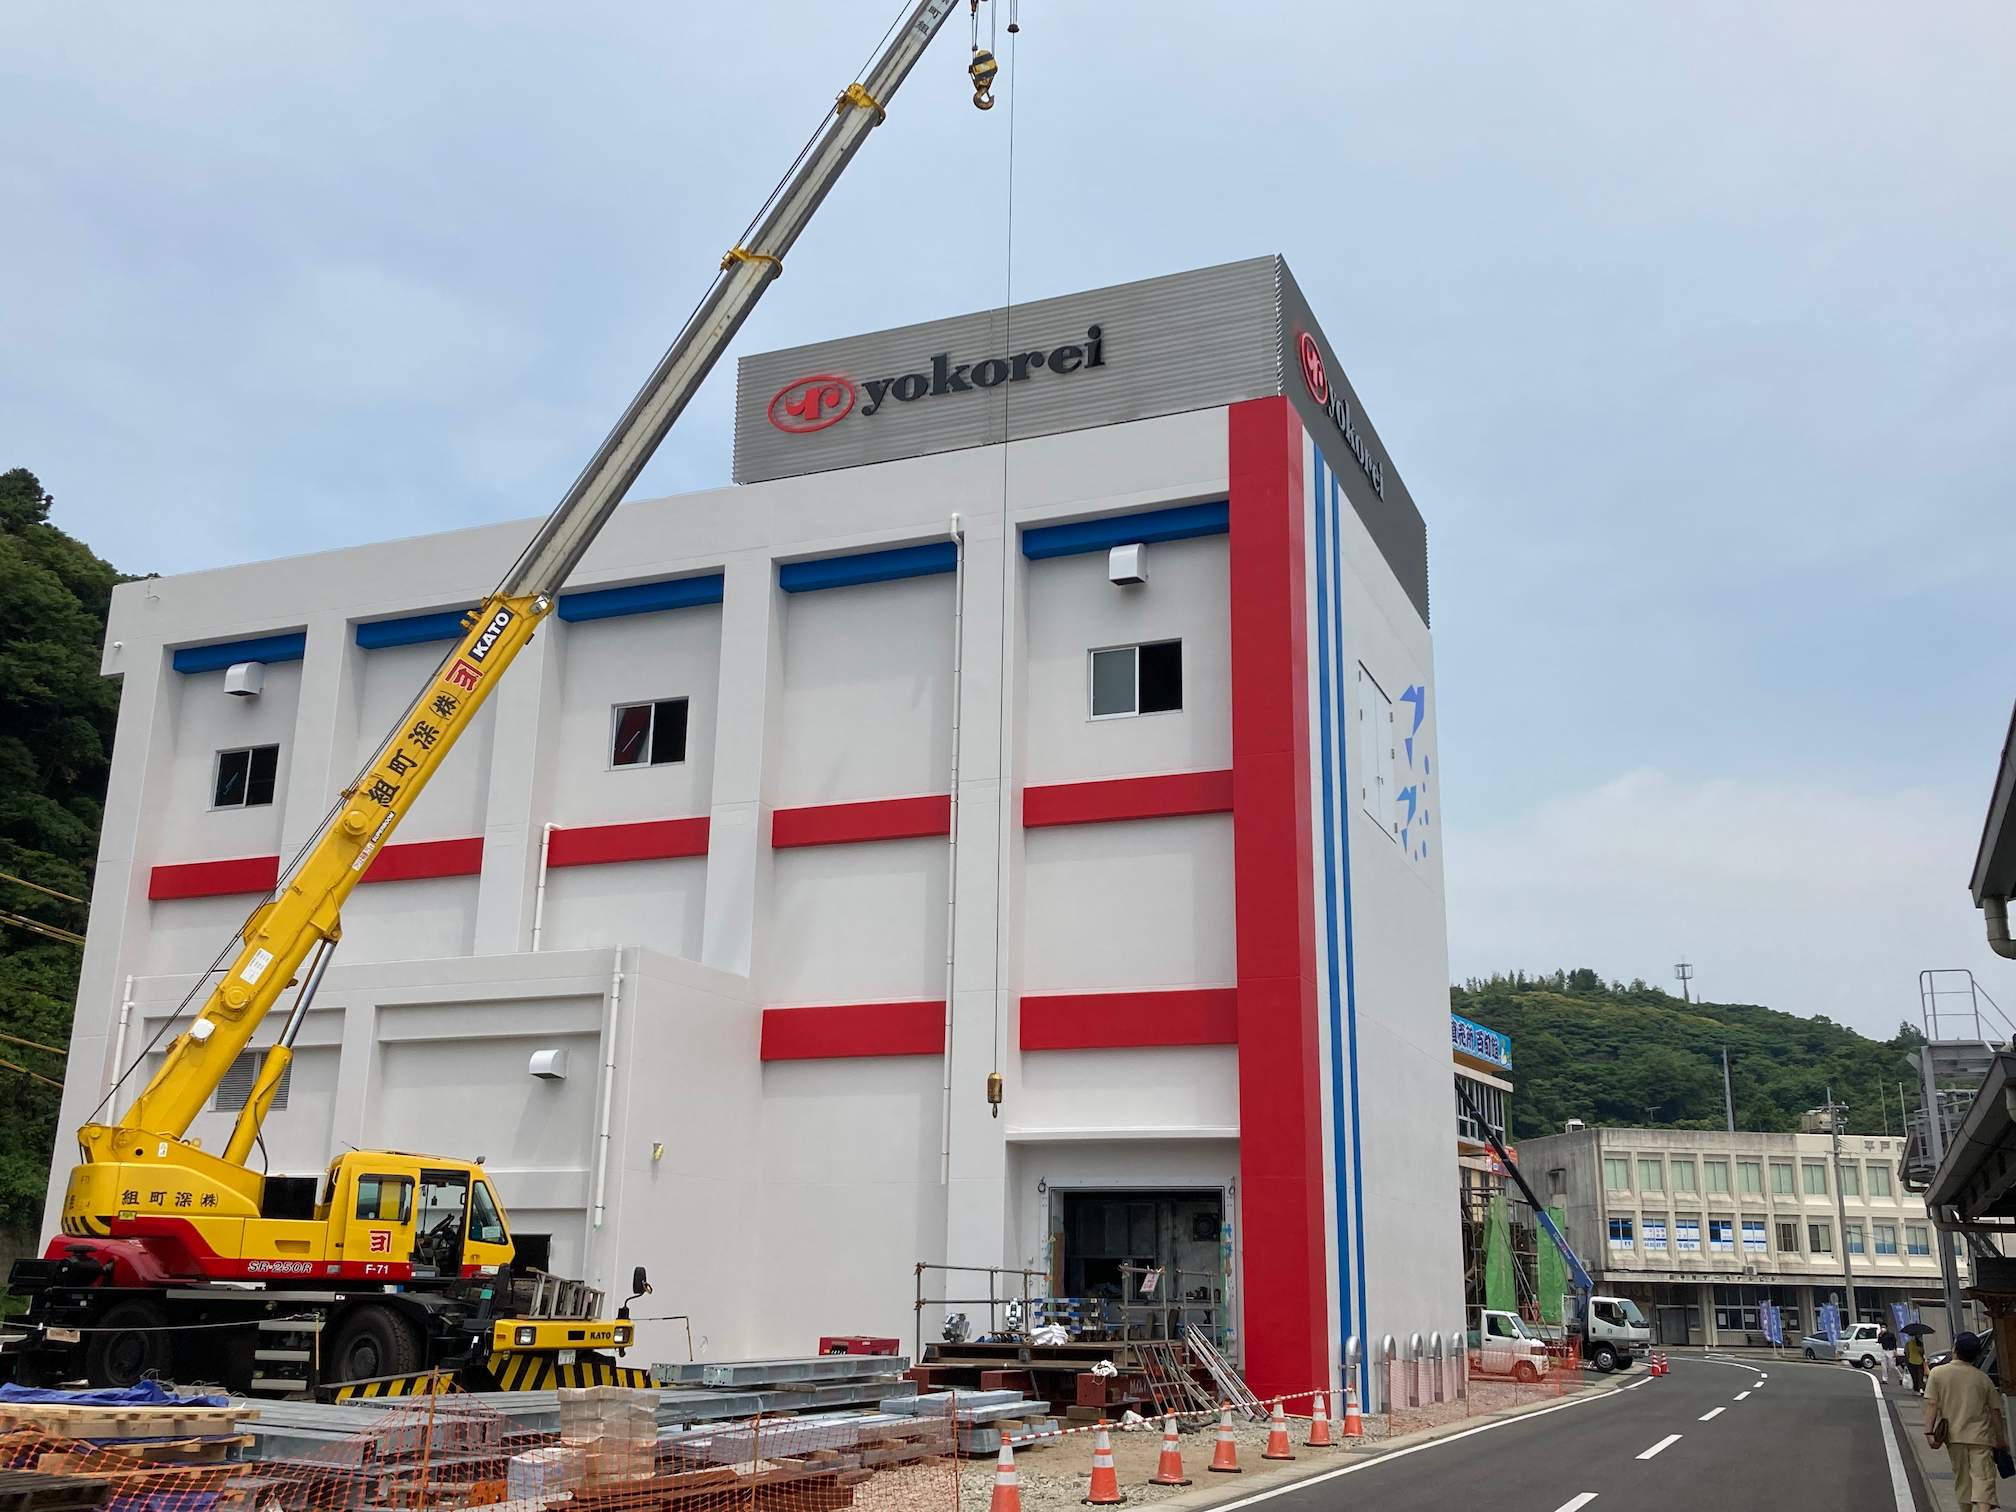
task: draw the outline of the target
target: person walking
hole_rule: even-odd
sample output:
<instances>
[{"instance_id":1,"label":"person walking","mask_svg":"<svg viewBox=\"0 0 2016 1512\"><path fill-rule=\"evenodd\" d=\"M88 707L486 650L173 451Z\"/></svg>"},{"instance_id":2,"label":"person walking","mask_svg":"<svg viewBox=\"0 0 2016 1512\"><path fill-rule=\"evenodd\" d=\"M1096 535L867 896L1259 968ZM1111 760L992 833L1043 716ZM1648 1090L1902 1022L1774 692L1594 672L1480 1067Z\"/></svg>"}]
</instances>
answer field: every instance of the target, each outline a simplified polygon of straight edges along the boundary
<instances>
[{"instance_id":1,"label":"person walking","mask_svg":"<svg viewBox=\"0 0 2016 1512\"><path fill-rule=\"evenodd\" d=\"M1913 1333L1907 1336L1904 1352L1904 1365L1910 1377L1914 1393L1922 1396L1925 1390L1926 1360L1922 1333Z\"/></svg>"},{"instance_id":2,"label":"person walking","mask_svg":"<svg viewBox=\"0 0 2016 1512\"><path fill-rule=\"evenodd\" d=\"M1963 1331L1954 1341L1953 1359L1931 1371L1926 1389L1925 1433L1933 1448L1945 1447L1953 1469L1956 1498L1964 1512L1998 1507L1996 1452L2008 1450L2003 1417L1995 1388L1978 1364L1983 1349L1978 1335Z\"/></svg>"},{"instance_id":3,"label":"person walking","mask_svg":"<svg viewBox=\"0 0 2016 1512\"><path fill-rule=\"evenodd\" d=\"M1890 1380L1890 1368L1897 1345L1896 1335L1886 1326L1878 1335L1878 1368L1882 1382L1887 1386Z\"/></svg>"}]
</instances>

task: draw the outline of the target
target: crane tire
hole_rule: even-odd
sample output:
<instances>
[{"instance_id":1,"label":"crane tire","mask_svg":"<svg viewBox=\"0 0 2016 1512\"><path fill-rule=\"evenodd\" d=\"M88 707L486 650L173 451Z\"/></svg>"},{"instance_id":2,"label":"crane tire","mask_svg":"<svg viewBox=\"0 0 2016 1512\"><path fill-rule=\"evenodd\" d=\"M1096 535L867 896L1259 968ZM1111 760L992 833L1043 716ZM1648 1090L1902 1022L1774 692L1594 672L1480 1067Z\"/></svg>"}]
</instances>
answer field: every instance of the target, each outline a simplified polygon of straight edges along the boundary
<instances>
[{"instance_id":1,"label":"crane tire","mask_svg":"<svg viewBox=\"0 0 2016 1512\"><path fill-rule=\"evenodd\" d=\"M363 1303L348 1310L336 1331L324 1373L332 1383L410 1374L423 1368L421 1340L412 1322L391 1307L377 1303Z\"/></svg>"},{"instance_id":2,"label":"crane tire","mask_svg":"<svg viewBox=\"0 0 2016 1512\"><path fill-rule=\"evenodd\" d=\"M90 1386L98 1388L124 1388L134 1386L149 1377L170 1375L173 1363L173 1338L165 1311L155 1302L135 1299L116 1304L92 1325L84 1353L85 1375Z\"/></svg>"}]
</instances>

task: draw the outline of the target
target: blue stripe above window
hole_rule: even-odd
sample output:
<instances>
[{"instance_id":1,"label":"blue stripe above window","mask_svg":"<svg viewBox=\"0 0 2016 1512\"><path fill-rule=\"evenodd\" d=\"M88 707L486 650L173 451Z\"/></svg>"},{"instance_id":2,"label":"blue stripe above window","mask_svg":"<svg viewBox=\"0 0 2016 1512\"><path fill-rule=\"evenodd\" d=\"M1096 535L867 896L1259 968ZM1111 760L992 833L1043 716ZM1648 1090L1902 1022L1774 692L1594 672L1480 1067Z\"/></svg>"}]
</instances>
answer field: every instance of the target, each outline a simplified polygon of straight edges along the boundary
<instances>
[{"instance_id":1,"label":"blue stripe above window","mask_svg":"<svg viewBox=\"0 0 2016 1512\"><path fill-rule=\"evenodd\" d=\"M1041 559L1103 551L1119 545L1167 541L1228 533L1229 509L1227 501L1216 501L1024 529L1022 533L1022 553L1029 559Z\"/></svg>"},{"instance_id":2,"label":"blue stripe above window","mask_svg":"<svg viewBox=\"0 0 2016 1512\"><path fill-rule=\"evenodd\" d=\"M562 621L577 622L719 603L723 601L724 575L717 573L561 594L556 612Z\"/></svg>"},{"instance_id":3,"label":"blue stripe above window","mask_svg":"<svg viewBox=\"0 0 2016 1512\"><path fill-rule=\"evenodd\" d=\"M178 649L172 653L172 665L175 672L187 674L221 670L240 662L276 663L301 660L305 654L306 632L293 632Z\"/></svg>"},{"instance_id":4,"label":"blue stripe above window","mask_svg":"<svg viewBox=\"0 0 2016 1512\"><path fill-rule=\"evenodd\" d=\"M803 592L897 580L953 572L957 565L957 545L949 539L940 542L784 564L779 568L779 586L786 592Z\"/></svg>"},{"instance_id":5,"label":"blue stripe above window","mask_svg":"<svg viewBox=\"0 0 2016 1512\"><path fill-rule=\"evenodd\" d=\"M463 620L471 610L464 608L356 624L354 632L355 642L361 649L379 649L457 639L463 634Z\"/></svg>"}]
</instances>

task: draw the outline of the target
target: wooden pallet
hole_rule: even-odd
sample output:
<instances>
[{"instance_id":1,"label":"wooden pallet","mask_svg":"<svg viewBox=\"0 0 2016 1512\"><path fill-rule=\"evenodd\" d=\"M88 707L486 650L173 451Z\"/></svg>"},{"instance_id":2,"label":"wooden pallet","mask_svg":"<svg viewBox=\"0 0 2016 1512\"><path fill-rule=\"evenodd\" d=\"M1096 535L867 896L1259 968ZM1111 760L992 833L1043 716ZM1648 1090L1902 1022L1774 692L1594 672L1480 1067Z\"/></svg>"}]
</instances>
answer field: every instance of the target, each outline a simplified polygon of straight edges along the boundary
<instances>
[{"instance_id":1,"label":"wooden pallet","mask_svg":"<svg viewBox=\"0 0 2016 1512\"><path fill-rule=\"evenodd\" d=\"M241 1407L210 1407L179 1405L152 1407L125 1406L115 1407L33 1403L0 1404L0 1432L34 1431L53 1437L102 1441L127 1439L182 1440L239 1434L243 1423L258 1417L257 1409Z\"/></svg>"},{"instance_id":2,"label":"wooden pallet","mask_svg":"<svg viewBox=\"0 0 2016 1512\"><path fill-rule=\"evenodd\" d=\"M89 1512L104 1505L113 1496L113 1484L106 1478L57 1475L25 1470L0 1470L0 1512Z\"/></svg>"}]
</instances>

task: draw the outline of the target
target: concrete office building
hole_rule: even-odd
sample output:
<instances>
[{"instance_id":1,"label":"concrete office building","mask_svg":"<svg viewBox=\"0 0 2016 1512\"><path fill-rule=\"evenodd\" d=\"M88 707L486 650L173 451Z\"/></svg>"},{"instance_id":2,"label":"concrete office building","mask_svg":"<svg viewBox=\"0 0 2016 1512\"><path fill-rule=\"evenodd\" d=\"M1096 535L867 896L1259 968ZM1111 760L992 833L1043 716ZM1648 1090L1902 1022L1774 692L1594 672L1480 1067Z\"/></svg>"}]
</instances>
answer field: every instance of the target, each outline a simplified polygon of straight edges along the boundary
<instances>
[{"instance_id":1,"label":"concrete office building","mask_svg":"<svg viewBox=\"0 0 2016 1512\"><path fill-rule=\"evenodd\" d=\"M1127 1261L1164 1263L1266 1391L1333 1379L1345 1336L1455 1327L1462 1299L1446 1161L1452 1108L1434 691L1423 520L1282 262L1271 257L1021 306L988 312L741 359L732 488L627 505L359 891L265 1143L274 1171L311 1170L353 1143L484 1156L526 1251L607 1286L647 1263L663 1311L689 1313L713 1356L805 1353L823 1332L911 1335L915 1261L1047 1270L1059 1296L1110 1291ZM499 577L531 533L518 522L121 586L103 664L125 683L63 1117L84 1122L122 1063L144 1050L435 667L462 611ZM217 1142L245 1088L238 1079L193 1132Z\"/></svg>"},{"instance_id":2,"label":"concrete office building","mask_svg":"<svg viewBox=\"0 0 2016 1512\"><path fill-rule=\"evenodd\" d=\"M1753 1133L1666 1129L1590 1128L1520 1142L1521 1169L1543 1198L1565 1204L1567 1237L1603 1291L1631 1297L1654 1322L1660 1342L1705 1344L1761 1342L1757 1305L1768 1300L1782 1309L1787 1343L1817 1326L1819 1304L1845 1304L1846 1269L1852 1273L1857 1317L1889 1322L1889 1304L1903 1302L1944 1333L1938 1242L1922 1198L1904 1189L1896 1176L1902 1139L1843 1134L1837 1194L1831 1135L1816 1133Z\"/></svg>"}]
</instances>

